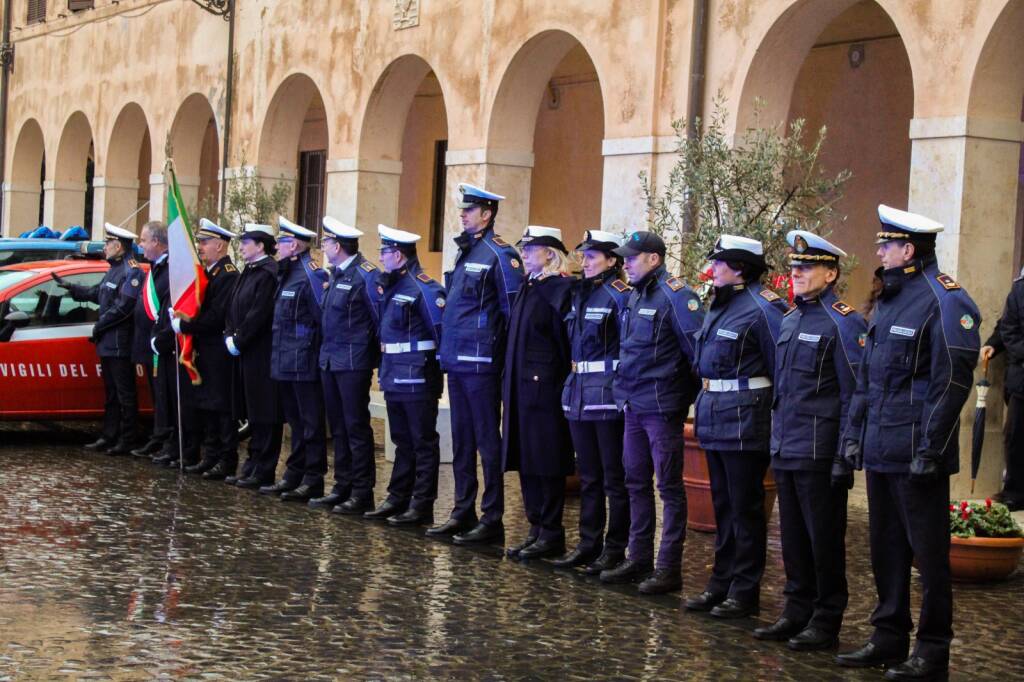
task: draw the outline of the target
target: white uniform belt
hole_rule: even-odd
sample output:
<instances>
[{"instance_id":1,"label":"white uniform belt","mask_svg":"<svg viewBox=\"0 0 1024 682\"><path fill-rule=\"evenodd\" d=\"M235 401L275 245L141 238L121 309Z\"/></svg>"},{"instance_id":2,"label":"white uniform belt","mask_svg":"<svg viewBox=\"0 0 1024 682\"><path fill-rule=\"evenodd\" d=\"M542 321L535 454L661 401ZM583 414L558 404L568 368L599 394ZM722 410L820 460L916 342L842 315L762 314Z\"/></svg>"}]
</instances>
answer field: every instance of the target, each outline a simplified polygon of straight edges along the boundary
<instances>
[{"instance_id":1,"label":"white uniform belt","mask_svg":"<svg viewBox=\"0 0 1024 682\"><path fill-rule=\"evenodd\" d=\"M393 354L417 351L421 351L432 350L436 348L436 343L432 340L426 340L424 341L397 343L387 343L381 344L382 351L386 354Z\"/></svg>"},{"instance_id":2,"label":"white uniform belt","mask_svg":"<svg viewBox=\"0 0 1024 682\"><path fill-rule=\"evenodd\" d=\"M768 388L772 386L772 380L768 377L742 377L735 379L702 379L704 390L710 392L727 392Z\"/></svg>"},{"instance_id":3,"label":"white uniform belt","mask_svg":"<svg viewBox=\"0 0 1024 682\"><path fill-rule=\"evenodd\" d=\"M609 363L605 361L584 361L572 363L572 371L578 374L591 373L603 373L608 371L609 366L611 370L615 370L619 364L619 360L614 360Z\"/></svg>"}]
</instances>

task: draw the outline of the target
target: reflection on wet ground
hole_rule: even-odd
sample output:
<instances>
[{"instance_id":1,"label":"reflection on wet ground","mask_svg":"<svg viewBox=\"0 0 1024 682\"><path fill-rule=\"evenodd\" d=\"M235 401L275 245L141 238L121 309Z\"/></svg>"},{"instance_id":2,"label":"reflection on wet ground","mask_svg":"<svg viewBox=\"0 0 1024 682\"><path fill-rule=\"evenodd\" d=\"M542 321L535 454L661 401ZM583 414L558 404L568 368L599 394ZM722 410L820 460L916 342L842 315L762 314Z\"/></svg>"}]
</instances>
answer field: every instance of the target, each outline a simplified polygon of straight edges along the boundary
<instances>
[{"instance_id":1,"label":"reflection on wet ground","mask_svg":"<svg viewBox=\"0 0 1024 682\"><path fill-rule=\"evenodd\" d=\"M607 588L584 576L504 560L498 548L468 550L375 523L319 512L128 459L87 454L80 449L81 432L0 430L0 661L0 679L104 678L141 679L159 676L202 679L462 678L771 679L880 679L881 671L845 671L832 666L830 653L799 654L751 638L750 631L757 623L723 623L681 611L681 595L642 599L630 588ZM981 587L957 586L953 678L1013 677L1024 649L1023 577L1019 574L1004 584ZM853 509L849 533L851 600L842 646L861 644L875 596L867 554L865 512ZM684 593L699 592L706 578L712 551L712 536L690 532L686 544ZM779 611L782 583L777 517L772 524L761 620L770 622ZM507 477L507 539L517 542L524 530L516 479ZM443 467L437 518L446 514L451 500L451 468ZM383 491L389 466L381 457L377 495ZM567 509L566 527L574 529L577 505Z\"/></svg>"}]
</instances>

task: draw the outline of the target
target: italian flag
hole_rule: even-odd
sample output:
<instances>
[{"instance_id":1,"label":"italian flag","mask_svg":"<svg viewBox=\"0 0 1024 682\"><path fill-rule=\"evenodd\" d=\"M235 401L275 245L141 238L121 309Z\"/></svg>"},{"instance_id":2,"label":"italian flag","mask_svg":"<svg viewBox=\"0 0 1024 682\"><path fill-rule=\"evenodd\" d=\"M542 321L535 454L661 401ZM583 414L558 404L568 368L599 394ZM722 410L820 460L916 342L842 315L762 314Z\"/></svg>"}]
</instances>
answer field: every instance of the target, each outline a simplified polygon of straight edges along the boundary
<instances>
[{"instance_id":1,"label":"italian flag","mask_svg":"<svg viewBox=\"0 0 1024 682\"><path fill-rule=\"evenodd\" d=\"M174 172L172 163L168 162L169 176L168 208L167 212L168 232L168 270L171 307L189 318L195 318L199 313L208 281L205 269L199 260L192 231ZM186 369L193 385L200 385L201 378L194 364L195 354L191 335L178 334L179 361Z\"/></svg>"}]
</instances>

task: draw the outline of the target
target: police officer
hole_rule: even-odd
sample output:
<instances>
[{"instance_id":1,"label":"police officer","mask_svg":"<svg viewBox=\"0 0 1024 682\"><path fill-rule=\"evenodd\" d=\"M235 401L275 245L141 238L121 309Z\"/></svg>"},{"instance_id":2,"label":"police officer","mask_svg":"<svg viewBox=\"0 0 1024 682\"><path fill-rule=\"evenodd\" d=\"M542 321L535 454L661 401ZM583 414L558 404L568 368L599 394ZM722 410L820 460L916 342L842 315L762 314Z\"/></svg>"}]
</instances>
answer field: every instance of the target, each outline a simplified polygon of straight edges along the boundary
<instances>
[{"instance_id":1,"label":"police officer","mask_svg":"<svg viewBox=\"0 0 1024 682\"><path fill-rule=\"evenodd\" d=\"M948 524L949 476L959 469L959 416L971 389L980 346L980 313L968 294L948 275L939 272L934 250L936 236L943 226L925 217L880 205L879 212L878 255L884 268L883 287L869 330L843 445L843 455L850 466L866 470L871 556L879 602L870 619L875 631L865 647L836 657L840 665L858 667L897 664L885 672L888 679L946 679L953 612L949 562L950 537ZM923 589L915 647L907 659L912 622L910 612L911 561L916 563Z\"/></svg>"},{"instance_id":2,"label":"police officer","mask_svg":"<svg viewBox=\"0 0 1024 682\"><path fill-rule=\"evenodd\" d=\"M377 296L375 279L380 270L360 254L358 240L364 233L329 216L324 216L323 252L331 265L331 275L323 302L322 324L323 335L319 357L325 408L334 443L334 486L329 495L309 501L310 506L328 508L343 514L361 514L374 508L373 492L375 477L374 440L369 409L372 375L379 362L380 350L377 334Z\"/></svg>"},{"instance_id":3,"label":"police officer","mask_svg":"<svg viewBox=\"0 0 1024 682\"><path fill-rule=\"evenodd\" d=\"M396 526L430 524L433 520L433 506L437 493L440 452L436 424L443 381L436 355L441 337L441 320L446 301L444 288L421 270L415 245L421 236L379 224L380 260L385 272L377 276L377 293L379 300L379 337L383 355L379 371L379 382L385 398L391 439L395 445L395 457L386 499L375 509L364 514L367 519L384 519Z\"/></svg>"},{"instance_id":4,"label":"police officer","mask_svg":"<svg viewBox=\"0 0 1024 682\"><path fill-rule=\"evenodd\" d=\"M202 438L203 457L199 463L186 468L186 472L201 474L207 480L220 480L237 472L237 429L232 416L231 389L233 361L223 342L226 311L239 274L227 252L231 241L236 235L203 217L196 235L199 253L206 270L207 284L200 312L194 319L176 310L171 322L175 333L192 335L195 350L196 366L202 382L193 389L196 403L198 433Z\"/></svg>"},{"instance_id":5,"label":"police officer","mask_svg":"<svg viewBox=\"0 0 1024 682\"><path fill-rule=\"evenodd\" d=\"M281 448L282 432L277 382L271 378L272 333L278 265L272 256L277 253L273 227L267 225L248 223L239 239L239 250L245 265L234 286L225 316L224 345L237 363L234 371L232 393L233 417L237 420L247 419L250 432L247 457L238 476L226 476L225 482L245 489L254 489L273 482Z\"/></svg>"},{"instance_id":6,"label":"police officer","mask_svg":"<svg viewBox=\"0 0 1024 682\"><path fill-rule=\"evenodd\" d=\"M584 278L573 285L570 311L566 318L570 338L572 365L562 393L562 407L568 421L577 457L577 468L581 484L580 493L579 544L570 552L552 563L558 568L585 566L585 572L594 576L624 561L629 532L629 498L625 486L622 456L623 434L623 415L613 397L613 382L619 359L620 313L624 309L631 289L622 279L621 257L613 252L625 242L621 235L589 229L575 251L581 254Z\"/></svg>"},{"instance_id":7,"label":"police officer","mask_svg":"<svg viewBox=\"0 0 1024 682\"><path fill-rule=\"evenodd\" d=\"M770 413L777 341L782 318L788 308L778 295L758 283L767 268L759 240L722 234L711 254L714 295L698 339L698 369L704 385L695 405L695 432L707 455L716 526L715 561L705 592L685 602L688 610L709 611L717 618L736 618L748 616L758 608L760 583L766 558L766 524L763 481L769 462Z\"/></svg>"},{"instance_id":8,"label":"police officer","mask_svg":"<svg viewBox=\"0 0 1024 682\"><path fill-rule=\"evenodd\" d=\"M328 276L312 259L309 249L316 233L281 216L279 220L279 283L275 298L271 376L278 381L282 411L290 429L291 450L282 480L259 489L259 493L278 495L285 501L307 501L323 496L323 479L327 469L323 401L318 362L321 333L322 303Z\"/></svg>"},{"instance_id":9,"label":"police officer","mask_svg":"<svg viewBox=\"0 0 1024 682\"><path fill-rule=\"evenodd\" d=\"M602 583L640 582L639 589L644 594L664 593L681 589L681 565L686 523L686 499L682 479L684 422L697 391L694 335L704 319L699 297L679 279L669 274L665 265L666 246L663 240L653 232L637 231L615 253L624 258L624 269L633 288L621 313L622 322L619 361L614 383L614 400L625 412L623 459L631 516L627 560L600 573ZM656 516L653 487L654 475L664 510L660 545L655 564L654 535Z\"/></svg>"},{"instance_id":10,"label":"police officer","mask_svg":"<svg viewBox=\"0 0 1024 682\"><path fill-rule=\"evenodd\" d=\"M133 325L133 313L142 280L142 273L132 255L136 235L128 230L106 223L105 229L104 255L110 267L96 286L69 285L59 275L51 274L58 286L67 289L70 296L77 301L90 301L99 305L98 316L90 338L95 344L100 361L105 393L103 429L99 438L85 446L88 450L103 451L113 455L128 453L135 444L138 414L135 367L131 360Z\"/></svg>"},{"instance_id":11,"label":"police officer","mask_svg":"<svg viewBox=\"0 0 1024 682\"><path fill-rule=\"evenodd\" d=\"M503 470L519 472L524 510L531 529L523 542L507 550L508 557L523 560L559 556L565 549L563 517L566 478L574 469L572 441L567 422L560 408L561 393L571 365L571 351L564 319L570 309L570 288L574 280L568 276L567 250L562 241L560 228L528 225L519 244L528 278L517 295L511 312L502 389L503 405Z\"/></svg>"},{"instance_id":12,"label":"police officer","mask_svg":"<svg viewBox=\"0 0 1024 682\"><path fill-rule=\"evenodd\" d=\"M426 531L429 536L453 535L456 544L469 544L489 541L503 536L503 478L501 466L500 418L501 382L505 340L511 303L523 279L522 268L514 248L494 233L494 224L501 196L464 183L458 186L460 216L464 232L454 239L459 249L453 270L446 277L447 301L443 316L444 334L439 355L442 369L447 371L453 445L453 473L455 481L455 505L447 522ZM477 524L477 450L480 454L484 478L484 489L481 503L482 519Z\"/></svg>"},{"instance_id":13,"label":"police officer","mask_svg":"<svg viewBox=\"0 0 1024 682\"><path fill-rule=\"evenodd\" d=\"M753 630L756 639L786 641L793 650L815 650L835 647L848 597L845 569L845 544L847 489L852 485L852 473L841 471L834 482L830 476L854 388L867 327L861 315L836 295L834 288L840 273L840 260L846 253L820 236L796 229L786 236L791 246L790 269L796 306L783 319L776 353L775 396L772 424L771 461L778 492L782 547L786 574L785 608L774 624Z\"/></svg>"}]
</instances>

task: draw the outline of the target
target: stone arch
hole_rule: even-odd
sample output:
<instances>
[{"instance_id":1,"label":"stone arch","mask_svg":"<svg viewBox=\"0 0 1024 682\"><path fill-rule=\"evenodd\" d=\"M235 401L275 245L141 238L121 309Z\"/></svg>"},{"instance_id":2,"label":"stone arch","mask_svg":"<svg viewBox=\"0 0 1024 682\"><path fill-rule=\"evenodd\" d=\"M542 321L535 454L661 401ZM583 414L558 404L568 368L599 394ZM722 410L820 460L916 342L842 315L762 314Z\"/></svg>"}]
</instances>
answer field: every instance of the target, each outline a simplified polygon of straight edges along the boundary
<instances>
[{"instance_id":1,"label":"stone arch","mask_svg":"<svg viewBox=\"0 0 1024 682\"><path fill-rule=\"evenodd\" d=\"M415 96L424 80L432 71L431 66L419 55L408 54L397 58L386 67L378 79L371 93L363 118L359 141L359 158L367 160L400 161L406 121Z\"/></svg>"},{"instance_id":2,"label":"stone arch","mask_svg":"<svg viewBox=\"0 0 1024 682\"><path fill-rule=\"evenodd\" d=\"M218 176L220 168L220 147L218 126L213 108L206 96L200 93L192 93L184 100L176 113L169 132L169 146L182 196L187 206L197 208L204 214L215 215L218 192Z\"/></svg>"},{"instance_id":3,"label":"stone arch","mask_svg":"<svg viewBox=\"0 0 1024 682\"><path fill-rule=\"evenodd\" d=\"M1024 94L1024 50L1021 46L1021 36L1024 32L1024 0L1009 0L999 15L985 41L972 73L967 116L990 120L1020 121L1022 116L1022 98Z\"/></svg>"},{"instance_id":4,"label":"stone arch","mask_svg":"<svg viewBox=\"0 0 1024 682\"><path fill-rule=\"evenodd\" d=\"M82 225L88 232L97 227L92 219L93 179L95 156L92 127L82 111L74 111L65 122L58 145L52 170L47 168L47 179L44 185L44 223L56 229L64 229L69 226Z\"/></svg>"},{"instance_id":5,"label":"stone arch","mask_svg":"<svg viewBox=\"0 0 1024 682\"><path fill-rule=\"evenodd\" d=\"M43 224L42 186L45 172L45 147L42 129L36 119L30 118L22 124L14 148L4 204L5 216L4 215L5 234L18 234Z\"/></svg>"},{"instance_id":6,"label":"stone arch","mask_svg":"<svg viewBox=\"0 0 1024 682\"><path fill-rule=\"evenodd\" d=\"M146 116L140 105L131 101L121 109L112 127L104 161L102 181L98 178L96 184L98 192L94 205L94 223L98 224L103 221L120 224L127 220L126 226L140 229L150 215L150 211L139 210L150 198L150 174L153 159L152 142ZM163 197L152 197L153 201L160 201ZM138 211L132 220L128 217Z\"/></svg>"}]
</instances>

